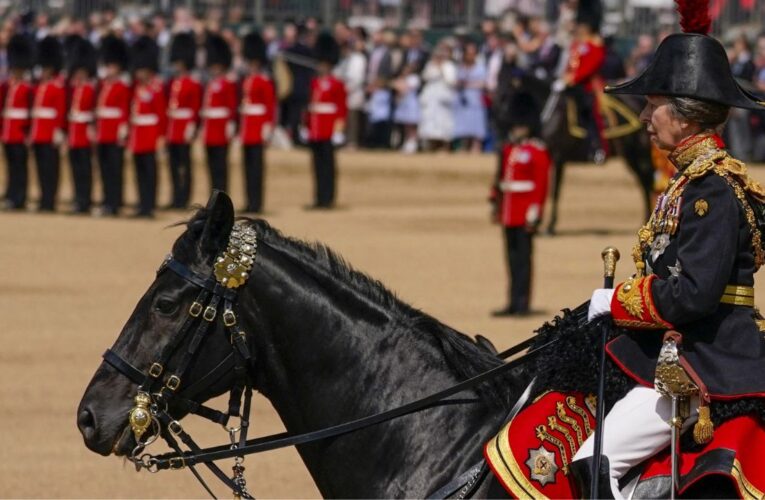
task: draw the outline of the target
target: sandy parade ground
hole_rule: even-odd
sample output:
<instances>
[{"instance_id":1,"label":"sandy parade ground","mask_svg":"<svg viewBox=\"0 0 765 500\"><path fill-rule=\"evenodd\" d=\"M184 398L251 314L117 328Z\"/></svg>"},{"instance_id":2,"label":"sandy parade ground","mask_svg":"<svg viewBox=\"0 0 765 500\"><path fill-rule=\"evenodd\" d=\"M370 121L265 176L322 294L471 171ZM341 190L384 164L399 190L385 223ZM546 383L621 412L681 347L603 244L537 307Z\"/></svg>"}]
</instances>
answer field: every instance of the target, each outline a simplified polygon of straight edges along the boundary
<instances>
[{"instance_id":1,"label":"sandy parade ground","mask_svg":"<svg viewBox=\"0 0 765 500\"><path fill-rule=\"evenodd\" d=\"M338 209L327 212L306 211L303 207L312 201L312 182L307 151L269 151L265 219L288 235L325 242L356 267L382 281L406 301L466 333L487 335L501 350L523 339L561 308L582 303L602 282L601 249L610 244L620 249L623 256L617 270L617 282L635 271L629 256L642 215L637 185L620 160L611 160L604 166L574 165L567 171L557 237L537 237L533 307L538 313L522 319L494 319L488 314L505 303L506 274L499 226L490 224L487 197L495 162L493 155L438 154L402 155L392 153L342 152L339 156L340 171ZM182 228L167 226L190 216L182 212L160 212L153 221L2 212L0 216L0 335L0 495L4 497L69 497L112 498L205 497L205 493L188 472L135 473L131 465L119 458L97 456L86 449L76 426L76 407L106 347L111 345L140 297L152 281L155 271ZM247 480L254 494L261 497L315 497L320 496L294 449L287 449L246 458ZM267 400L256 397L250 434L255 437L284 429ZM228 438L222 428L191 417L185 427L204 445L222 444ZM236 207L244 206L239 155L233 154L230 186ZM208 184L203 162L198 155L194 202L205 203ZM160 169L160 206L168 201L168 174ZM68 172L63 173L62 213L71 196ZM132 168L128 165L128 201L134 201ZM213 479L214 490L225 499L230 493ZM751 168L754 178L765 181L765 168Z\"/></svg>"}]
</instances>

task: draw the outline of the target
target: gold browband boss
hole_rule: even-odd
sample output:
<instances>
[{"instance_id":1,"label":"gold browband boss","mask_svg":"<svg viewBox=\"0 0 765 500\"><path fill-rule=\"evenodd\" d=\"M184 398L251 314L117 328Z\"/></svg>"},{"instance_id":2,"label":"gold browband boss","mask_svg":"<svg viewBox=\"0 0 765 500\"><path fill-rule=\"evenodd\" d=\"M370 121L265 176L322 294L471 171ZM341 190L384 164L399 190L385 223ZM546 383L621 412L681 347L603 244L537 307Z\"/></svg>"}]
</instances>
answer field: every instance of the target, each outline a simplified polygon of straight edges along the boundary
<instances>
[{"instance_id":1,"label":"gold browband boss","mask_svg":"<svg viewBox=\"0 0 765 500\"><path fill-rule=\"evenodd\" d=\"M214 273L217 280L220 284L228 288L237 288L245 283L249 277L249 273L254 263L254 259L257 248L257 242L256 233L254 229L242 223L238 223L233 226L227 248L216 260L214 267Z\"/></svg>"}]
</instances>

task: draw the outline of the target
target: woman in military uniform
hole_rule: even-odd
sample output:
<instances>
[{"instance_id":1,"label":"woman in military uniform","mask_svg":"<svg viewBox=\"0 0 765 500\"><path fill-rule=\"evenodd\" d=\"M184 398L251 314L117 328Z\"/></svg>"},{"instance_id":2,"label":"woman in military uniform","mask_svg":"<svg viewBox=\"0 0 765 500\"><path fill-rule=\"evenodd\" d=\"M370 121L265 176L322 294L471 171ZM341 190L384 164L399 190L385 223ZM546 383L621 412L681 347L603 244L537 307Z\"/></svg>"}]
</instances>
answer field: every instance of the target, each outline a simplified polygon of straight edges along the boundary
<instances>
[{"instance_id":1,"label":"woman in military uniform","mask_svg":"<svg viewBox=\"0 0 765 500\"><path fill-rule=\"evenodd\" d=\"M709 408L733 400L751 400L765 396L765 341L755 319L753 276L765 260L758 214L765 197L762 187L748 176L745 165L729 155L719 134L726 121L731 107L765 110L765 105L737 85L731 72L724 48L708 35L709 16L682 13L685 33L668 36L659 47L650 66L638 77L605 92L647 96L647 105L640 116L654 145L667 151L678 172L658 200L649 222L639 230L639 240L632 253L638 273L614 289L596 289L590 302L588 320L608 314L626 331L607 344L607 354L637 385L614 405L604 420L603 454L610 470L611 490L618 499L620 494L618 482L628 470L670 444L671 401L654 390L654 375L665 331L674 329L682 335L682 352L693 376L700 384L702 398L691 400L691 415L682 429L693 427L693 439L700 444L710 441L713 430ZM585 463L593 454L593 437L586 440L574 458Z\"/></svg>"}]
</instances>

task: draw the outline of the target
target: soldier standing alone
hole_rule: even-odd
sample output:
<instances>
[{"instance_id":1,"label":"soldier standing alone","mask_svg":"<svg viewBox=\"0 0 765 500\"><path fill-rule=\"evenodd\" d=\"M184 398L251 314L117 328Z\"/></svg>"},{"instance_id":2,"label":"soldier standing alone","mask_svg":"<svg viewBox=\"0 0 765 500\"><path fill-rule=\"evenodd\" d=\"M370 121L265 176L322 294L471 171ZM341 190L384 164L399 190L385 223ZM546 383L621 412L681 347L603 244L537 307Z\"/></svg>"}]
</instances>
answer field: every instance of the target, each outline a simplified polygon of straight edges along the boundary
<instances>
[{"instance_id":1,"label":"soldier standing alone","mask_svg":"<svg viewBox=\"0 0 765 500\"><path fill-rule=\"evenodd\" d=\"M342 144L345 140L344 130L347 111L345 85L332 75L332 70L339 60L339 46L331 35L324 33L318 36L315 50L318 61L318 72L311 82L311 96L307 115L308 139L311 150L315 175L315 203L311 208L328 209L333 207L335 198L336 170L335 155L335 146Z\"/></svg>"},{"instance_id":2,"label":"soldier standing alone","mask_svg":"<svg viewBox=\"0 0 765 500\"><path fill-rule=\"evenodd\" d=\"M176 75L171 81L169 90L167 144L173 189L172 200L169 208L182 209L187 207L191 195L192 165L191 148L196 132L202 98L202 85L189 74L195 65L196 43L193 33L178 33L172 40L170 51L170 60Z\"/></svg>"},{"instance_id":3,"label":"soldier standing alone","mask_svg":"<svg viewBox=\"0 0 765 500\"><path fill-rule=\"evenodd\" d=\"M41 69L41 80L34 90L30 139L34 153L41 196L40 195L39 211L54 211L59 178L60 162L59 147L64 141L66 125L66 93L64 80L59 74L63 65L63 49L59 41L54 36L47 36L38 42L38 64Z\"/></svg>"},{"instance_id":4,"label":"soldier standing alone","mask_svg":"<svg viewBox=\"0 0 765 500\"><path fill-rule=\"evenodd\" d=\"M538 109L531 94L517 93L510 104L510 143L504 148L502 165L491 197L497 208L494 216L503 227L509 275L509 303L505 308L492 312L493 316L525 315L529 313L532 271L533 237L541 220L546 197L551 160L545 146L539 138L541 127Z\"/></svg>"},{"instance_id":5,"label":"soldier standing alone","mask_svg":"<svg viewBox=\"0 0 765 500\"><path fill-rule=\"evenodd\" d=\"M250 33L244 39L243 55L249 64L249 73L243 83L243 93L240 111L241 117L240 133L242 142L245 171L247 203L246 211L257 213L262 210L263 200L264 154L264 143L269 140L273 128L276 96L273 83L263 70L267 61L265 44L261 36L257 33Z\"/></svg>"}]
</instances>

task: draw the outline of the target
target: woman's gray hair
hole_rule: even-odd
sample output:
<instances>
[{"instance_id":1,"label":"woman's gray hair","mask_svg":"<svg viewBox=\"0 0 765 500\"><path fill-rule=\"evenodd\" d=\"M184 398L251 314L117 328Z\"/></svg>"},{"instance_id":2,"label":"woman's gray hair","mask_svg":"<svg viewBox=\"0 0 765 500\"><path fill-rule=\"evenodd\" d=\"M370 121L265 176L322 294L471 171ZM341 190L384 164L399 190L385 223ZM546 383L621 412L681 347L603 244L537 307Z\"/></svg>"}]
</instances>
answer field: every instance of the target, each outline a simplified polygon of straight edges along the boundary
<instances>
[{"instance_id":1,"label":"woman's gray hair","mask_svg":"<svg viewBox=\"0 0 765 500\"><path fill-rule=\"evenodd\" d=\"M720 131L727 121L731 107L722 104L686 97L668 97L669 108L672 115L676 118L699 124L704 129L711 129Z\"/></svg>"}]
</instances>

